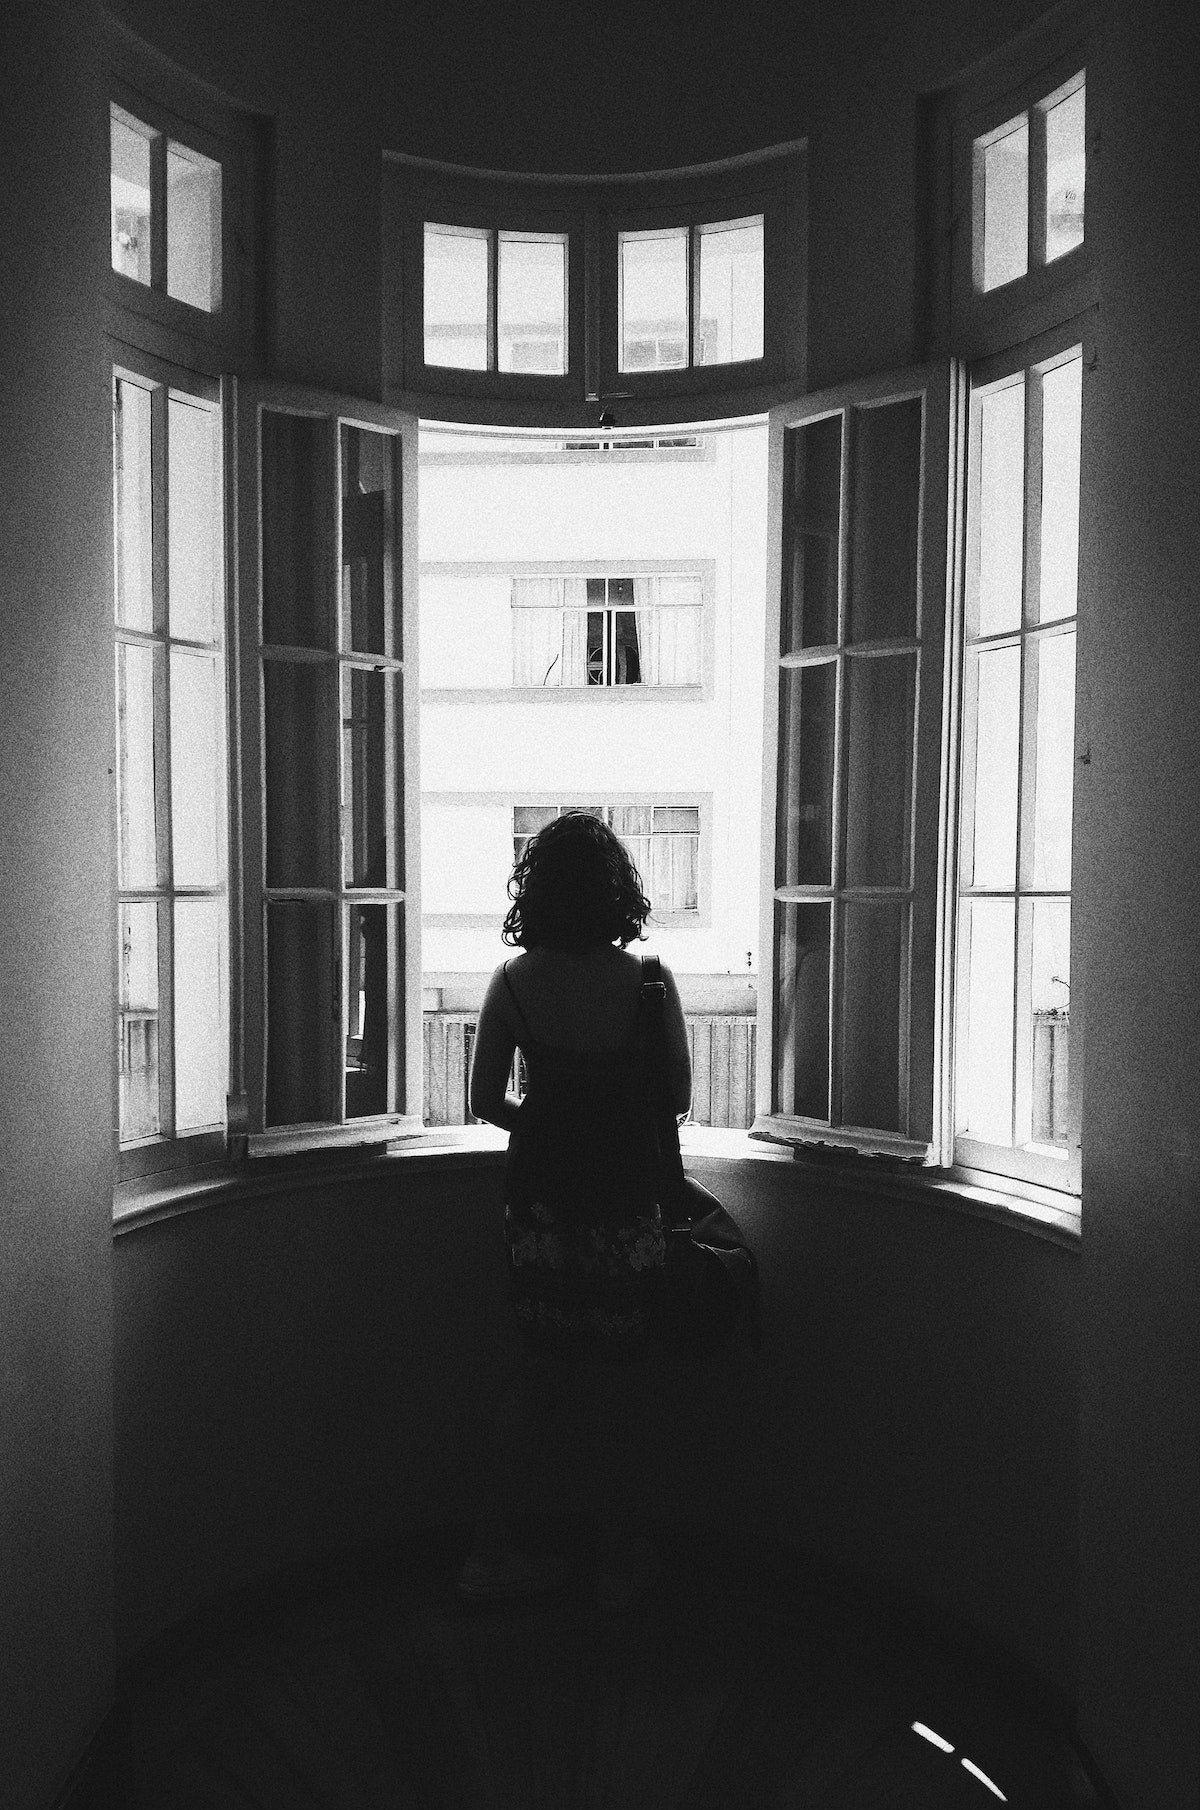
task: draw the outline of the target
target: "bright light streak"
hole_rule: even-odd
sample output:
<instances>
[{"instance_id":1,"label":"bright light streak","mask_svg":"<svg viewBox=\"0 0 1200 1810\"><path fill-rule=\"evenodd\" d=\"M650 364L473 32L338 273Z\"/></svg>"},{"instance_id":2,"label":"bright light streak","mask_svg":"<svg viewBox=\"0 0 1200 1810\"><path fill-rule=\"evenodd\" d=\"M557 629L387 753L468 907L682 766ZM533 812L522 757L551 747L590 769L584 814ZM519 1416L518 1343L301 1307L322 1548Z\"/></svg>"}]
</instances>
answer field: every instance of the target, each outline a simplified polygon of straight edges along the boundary
<instances>
[{"instance_id":1,"label":"bright light streak","mask_svg":"<svg viewBox=\"0 0 1200 1810\"><path fill-rule=\"evenodd\" d=\"M964 1757L961 1761L962 1766L966 1769L981 1782L1002 1802L1008 1801L1006 1797L986 1774L968 1759Z\"/></svg>"},{"instance_id":2,"label":"bright light streak","mask_svg":"<svg viewBox=\"0 0 1200 1810\"><path fill-rule=\"evenodd\" d=\"M917 1733L944 1752L949 1753L954 1753L954 1746L921 1722L915 1722L911 1725L913 1732Z\"/></svg>"}]
</instances>

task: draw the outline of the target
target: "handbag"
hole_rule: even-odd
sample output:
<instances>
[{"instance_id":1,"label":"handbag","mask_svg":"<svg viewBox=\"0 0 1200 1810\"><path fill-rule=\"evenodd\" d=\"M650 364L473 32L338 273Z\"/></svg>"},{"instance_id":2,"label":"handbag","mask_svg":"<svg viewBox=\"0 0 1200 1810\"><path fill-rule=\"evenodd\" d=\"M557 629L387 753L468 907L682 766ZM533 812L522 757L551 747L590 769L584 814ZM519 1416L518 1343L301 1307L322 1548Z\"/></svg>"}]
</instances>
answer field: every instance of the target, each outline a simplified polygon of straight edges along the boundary
<instances>
[{"instance_id":1,"label":"handbag","mask_svg":"<svg viewBox=\"0 0 1200 1810\"><path fill-rule=\"evenodd\" d=\"M669 1348L693 1356L712 1354L743 1328L755 1350L760 1346L759 1282L757 1261L734 1219L709 1190L685 1174L680 1150L678 1122L667 1084L667 1067L663 1017L666 989L657 957L644 958L640 1011L640 1043L658 1167L659 1199L666 1241L665 1261L655 1318L658 1335Z\"/></svg>"}]
</instances>

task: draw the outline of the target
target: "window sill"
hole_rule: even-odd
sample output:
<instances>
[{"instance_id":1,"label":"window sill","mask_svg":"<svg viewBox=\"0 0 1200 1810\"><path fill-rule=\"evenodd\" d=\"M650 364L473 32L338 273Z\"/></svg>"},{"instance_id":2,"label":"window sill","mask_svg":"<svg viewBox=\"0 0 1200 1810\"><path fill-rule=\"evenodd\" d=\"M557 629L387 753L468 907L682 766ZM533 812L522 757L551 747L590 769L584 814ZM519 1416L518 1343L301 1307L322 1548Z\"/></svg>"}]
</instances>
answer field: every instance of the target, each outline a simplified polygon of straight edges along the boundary
<instances>
[{"instance_id":1,"label":"window sill","mask_svg":"<svg viewBox=\"0 0 1200 1810\"><path fill-rule=\"evenodd\" d=\"M500 1169L508 1136L498 1128L479 1124L418 1131L381 1149L313 1150L289 1157L257 1159L220 1174L182 1181L122 1185L114 1193L114 1236L205 1208L312 1189L334 1182L399 1180L403 1174ZM900 1170L854 1153L823 1154L818 1151L752 1139L746 1132L685 1125L680 1129L684 1161L708 1164L739 1163L785 1165L807 1183L818 1179L830 1191L925 1204L937 1210L984 1219L1071 1249L1079 1249L1081 1212L1074 1198L1031 1187L1004 1188L936 1170Z\"/></svg>"}]
</instances>

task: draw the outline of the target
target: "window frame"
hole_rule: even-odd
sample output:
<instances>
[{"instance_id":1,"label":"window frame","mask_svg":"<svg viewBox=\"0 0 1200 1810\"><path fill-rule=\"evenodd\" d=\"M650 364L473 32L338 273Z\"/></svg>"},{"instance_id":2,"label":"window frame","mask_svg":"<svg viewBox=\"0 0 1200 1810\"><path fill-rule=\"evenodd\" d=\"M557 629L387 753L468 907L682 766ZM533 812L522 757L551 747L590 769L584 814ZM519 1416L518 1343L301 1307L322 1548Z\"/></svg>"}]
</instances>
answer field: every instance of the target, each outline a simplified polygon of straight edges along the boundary
<instances>
[{"instance_id":1,"label":"window frame","mask_svg":"<svg viewBox=\"0 0 1200 1810\"><path fill-rule=\"evenodd\" d=\"M212 887L175 887L174 872L151 888L115 887L118 921L113 934L113 1018L117 1047L114 1075L113 1140L114 1177L117 1185L209 1173L224 1167L231 1124L235 1119L231 1049L241 1002L236 950L239 895L234 782L236 727L235 684L236 651L233 633L232 539L227 502L229 439L229 384L109 340L109 362L114 424L117 384L129 383L151 395L153 628L143 633L121 626L113 613L114 649L124 644L162 648L164 659L156 659L154 735L157 865L171 864L170 648L193 643L170 636L163 609L166 592L168 471L160 450L172 394L203 405L217 424L216 476L222 501L221 544L222 607L217 647L221 664L219 834L225 850L224 882ZM226 1084L224 1124L180 1133L174 1130L174 982L171 909L177 897L219 898L225 902L225 972L221 1007ZM171 1095L170 1130L122 1141L120 1128L119 1083L122 1007L118 956L119 914L128 893L132 902L157 902L160 1078L158 1093ZM120 833L119 762L114 758L111 798L114 874ZM115 509L110 512L110 593L115 606L117 559ZM116 471L114 438L112 442L114 501Z\"/></svg>"},{"instance_id":2,"label":"window frame","mask_svg":"<svg viewBox=\"0 0 1200 1810\"><path fill-rule=\"evenodd\" d=\"M800 1147L818 1145L925 1164L945 1161L937 1118L946 1075L942 1008L946 963L941 902L946 856L946 687L954 608L953 566L954 502L961 435L961 385L953 365L942 361L843 384L770 410L762 819L763 831L760 889L757 1108L751 1135ZM901 973L899 1079L903 1128L892 1130L840 1123L844 1061L837 1003L844 971L838 922L842 902L855 892L843 879L846 766L840 680L835 751L830 885L794 885L777 882L781 677L785 670L826 661L835 651L839 666L849 658L846 640L789 653L783 646L785 453L788 432L832 416L842 416L839 516L838 617L845 624L848 601L852 470L848 425L852 412L917 397L924 399L918 505L916 664L906 884L886 891L909 900ZM828 1120L775 1110L776 906L788 903L829 903L831 916L828 988ZM893 643L897 652L910 645L906 638Z\"/></svg>"},{"instance_id":3,"label":"window frame","mask_svg":"<svg viewBox=\"0 0 1200 1810\"><path fill-rule=\"evenodd\" d=\"M697 902L695 908L659 912L652 907L650 923L658 929L703 929L711 925L711 890L710 879L712 795L671 793L665 797L657 793L636 795L621 792L615 797L607 793L603 798L556 794L552 801L548 795L513 797L509 821L518 808L543 808L553 810L556 816L573 809L594 808L605 812L603 821L611 827L611 811L628 807L651 809L650 843L654 839L653 812L657 809L693 809L697 812L696 855ZM512 832L515 861L518 835L514 826ZM643 885L647 884L647 874L641 873Z\"/></svg>"},{"instance_id":4,"label":"window frame","mask_svg":"<svg viewBox=\"0 0 1200 1810\"><path fill-rule=\"evenodd\" d=\"M239 1061L250 1156L275 1155L315 1148L380 1143L421 1130L420 812L416 530L417 420L406 413L346 396L274 382L253 381L237 385L238 564L240 589L238 657L242 744L240 809L243 828L243 911L245 1014ZM272 656L263 640L261 421L266 411L319 423L323 447L321 474L326 481L317 555L326 639L321 648L294 647L295 664L318 664L337 675L336 772L324 776L329 814L328 870L337 883L319 888L267 883L264 671ZM332 956L337 1029L328 1052L342 1076L337 1084L340 1118L283 1125L267 1125L268 1043L267 906L281 896L330 903L338 923ZM399 476L394 495L395 522L394 565L400 650L373 656L341 645L341 433L347 427L390 436L397 444ZM395 887L368 888L346 885L340 830L344 807L341 673L349 669L395 672L399 705L386 755L395 783L394 820L400 827ZM395 906L395 941L389 933L389 1075L396 1105L383 1113L346 1118L345 1057L348 1036L343 915L348 908L381 903Z\"/></svg>"}]
</instances>

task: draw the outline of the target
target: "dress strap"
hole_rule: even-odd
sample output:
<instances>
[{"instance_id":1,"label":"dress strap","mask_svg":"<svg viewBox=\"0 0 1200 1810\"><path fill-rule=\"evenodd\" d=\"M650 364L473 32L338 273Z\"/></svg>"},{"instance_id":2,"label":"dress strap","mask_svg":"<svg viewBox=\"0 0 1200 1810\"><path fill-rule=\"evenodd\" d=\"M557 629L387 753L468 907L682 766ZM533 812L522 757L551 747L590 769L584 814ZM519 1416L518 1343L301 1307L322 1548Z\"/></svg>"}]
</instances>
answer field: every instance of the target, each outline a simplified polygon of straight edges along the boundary
<instances>
[{"instance_id":1,"label":"dress strap","mask_svg":"<svg viewBox=\"0 0 1200 1810\"><path fill-rule=\"evenodd\" d=\"M523 1010L517 997L508 972L509 962L505 961L502 970L503 978L507 989L518 1017L527 1037L532 1038L532 1034Z\"/></svg>"}]
</instances>

